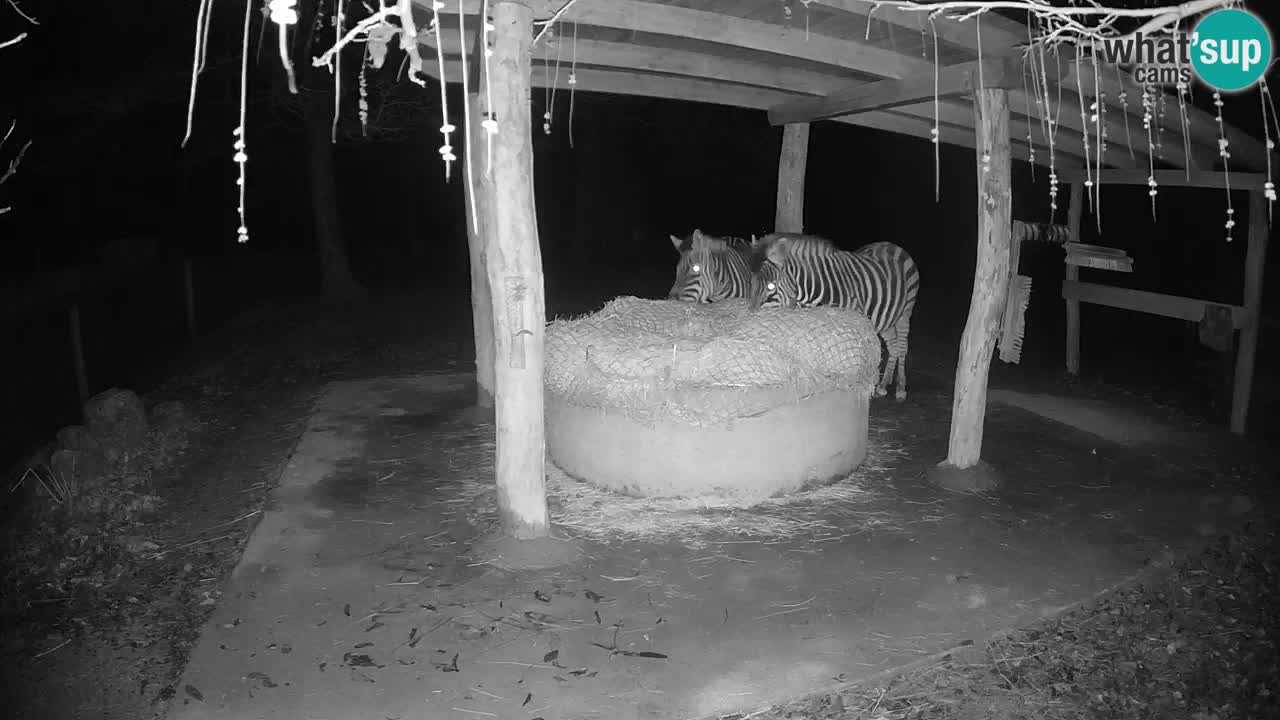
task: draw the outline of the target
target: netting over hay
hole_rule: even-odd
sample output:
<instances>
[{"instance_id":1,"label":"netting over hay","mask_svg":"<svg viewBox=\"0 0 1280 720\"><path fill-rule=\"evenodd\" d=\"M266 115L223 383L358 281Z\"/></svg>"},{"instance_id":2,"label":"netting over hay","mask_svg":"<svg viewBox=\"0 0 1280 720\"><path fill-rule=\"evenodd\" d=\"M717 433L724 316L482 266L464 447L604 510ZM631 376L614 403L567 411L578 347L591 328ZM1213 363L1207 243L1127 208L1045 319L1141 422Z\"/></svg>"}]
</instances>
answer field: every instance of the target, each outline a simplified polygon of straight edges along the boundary
<instances>
[{"instance_id":1,"label":"netting over hay","mask_svg":"<svg viewBox=\"0 0 1280 720\"><path fill-rule=\"evenodd\" d=\"M749 310L745 300L706 305L621 296L596 313L579 318L551 322L546 331L546 388L578 406L616 409L641 422L673 420L696 426L715 424L759 413L821 391L843 389L872 392L880 364L880 342L868 319L859 312L834 308Z\"/></svg>"}]
</instances>

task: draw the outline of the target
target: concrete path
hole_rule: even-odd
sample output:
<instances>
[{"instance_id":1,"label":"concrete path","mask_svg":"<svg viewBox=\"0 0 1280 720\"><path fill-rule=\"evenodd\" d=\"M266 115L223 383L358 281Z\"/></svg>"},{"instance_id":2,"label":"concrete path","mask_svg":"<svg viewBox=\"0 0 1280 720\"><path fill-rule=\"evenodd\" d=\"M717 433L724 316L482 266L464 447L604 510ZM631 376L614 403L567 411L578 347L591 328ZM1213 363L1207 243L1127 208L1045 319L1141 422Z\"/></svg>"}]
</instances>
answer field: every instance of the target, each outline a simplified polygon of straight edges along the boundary
<instances>
[{"instance_id":1,"label":"concrete path","mask_svg":"<svg viewBox=\"0 0 1280 720\"><path fill-rule=\"evenodd\" d=\"M699 551L675 545L584 543L580 561L554 571L514 573L498 570L473 554L469 543L484 532L459 477L491 472L484 432L464 432L468 377L447 375L337 383L320 399L272 501L191 657L170 715L174 720L323 720L451 718L465 719L694 718L760 706L852 681L1046 617L1152 566L1170 562L1176 551L1233 513L1229 491L1158 474L1140 455L1071 434L1021 411L991 411L993 454L1020 484L988 498L941 493L915 480L942 448L904 452L886 505L870 509L883 522L868 531L857 516L843 517L850 534L821 542L803 538L721 538ZM873 409L873 424L903 412L902 433L912 437L929 423L944 428L948 405L878 404ZM1015 398L1051 413L1043 400Z\"/></svg>"}]
</instances>

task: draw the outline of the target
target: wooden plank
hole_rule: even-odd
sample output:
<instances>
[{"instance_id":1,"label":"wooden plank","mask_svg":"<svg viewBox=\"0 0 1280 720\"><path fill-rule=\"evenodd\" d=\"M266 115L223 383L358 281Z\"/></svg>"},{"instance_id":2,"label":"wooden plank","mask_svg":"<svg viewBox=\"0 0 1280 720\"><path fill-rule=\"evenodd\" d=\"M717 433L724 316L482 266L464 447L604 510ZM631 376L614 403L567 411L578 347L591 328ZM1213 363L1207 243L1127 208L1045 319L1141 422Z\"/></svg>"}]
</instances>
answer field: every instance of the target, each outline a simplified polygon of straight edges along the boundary
<instances>
[{"instance_id":1,"label":"wooden plank","mask_svg":"<svg viewBox=\"0 0 1280 720\"><path fill-rule=\"evenodd\" d=\"M500 131L492 138L492 173L483 204L487 217L485 227L491 238L485 254L486 275L492 292L495 351L495 407L496 449L495 462L498 512L504 534L519 540L549 538L549 521L545 495L544 358L545 309L543 275L533 198L533 161L530 92L530 49L533 32L531 8L515 0L497 0L493 5L494 26L494 53L489 62L489 95Z\"/></svg>"},{"instance_id":2,"label":"wooden plank","mask_svg":"<svg viewBox=\"0 0 1280 720\"><path fill-rule=\"evenodd\" d=\"M1005 58L996 57L946 67L912 75L903 78L853 85L829 93L822 97L798 99L769 109L769 120L774 126L797 122L810 122L869 111L890 109L937 98L948 98L971 95L978 86L980 77L984 87L1010 89L1022 86L1022 58Z\"/></svg>"},{"instance_id":3,"label":"wooden plank","mask_svg":"<svg viewBox=\"0 0 1280 720\"><path fill-rule=\"evenodd\" d=\"M1236 434L1245 434L1246 424L1254 375L1262 305L1266 253L1270 230L1267 217L1268 201L1263 192L1257 191L1250 194L1248 247L1246 257L1243 300L1244 304L1243 323L1238 325L1241 330L1234 379L1231 424L1231 431Z\"/></svg>"},{"instance_id":4,"label":"wooden plank","mask_svg":"<svg viewBox=\"0 0 1280 720\"><path fill-rule=\"evenodd\" d=\"M968 318L962 337L956 374L948 453L944 465L961 470L972 468L980 462L989 371L1002 317L1003 305L1009 283L1012 239L1011 212L1011 167L1008 92L1002 89L977 90L975 126L979 157L986 153L985 161L979 160L977 262Z\"/></svg>"},{"instance_id":5,"label":"wooden plank","mask_svg":"<svg viewBox=\"0 0 1280 720\"><path fill-rule=\"evenodd\" d=\"M1080 306L1078 300L1067 297L1064 289L1064 297L1066 305L1066 368L1070 375L1078 375L1080 368ZM1069 183L1068 229L1072 242L1079 242L1084 202L1083 186L1080 182ZM1065 267L1065 277L1064 284L1074 283L1078 281L1079 268L1068 263Z\"/></svg>"},{"instance_id":6,"label":"wooden plank","mask_svg":"<svg viewBox=\"0 0 1280 720\"><path fill-rule=\"evenodd\" d=\"M1063 287L1063 297L1081 302L1123 309L1177 319L1198 322L1203 318L1205 306L1221 304L1197 299L1078 281L1065 281ZM1233 327L1242 328L1246 322L1247 311L1241 306L1232 306Z\"/></svg>"},{"instance_id":7,"label":"wooden plank","mask_svg":"<svg viewBox=\"0 0 1280 720\"><path fill-rule=\"evenodd\" d=\"M1103 257L1068 253L1066 257L1066 264L1074 266L1128 273L1133 271L1132 259L1126 258Z\"/></svg>"},{"instance_id":8,"label":"wooden plank","mask_svg":"<svg viewBox=\"0 0 1280 720\"><path fill-rule=\"evenodd\" d=\"M1220 171L1206 170L1178 170L1163 169L1154 171L1154 177L1159 186L1225 189L1228 184L1227 174ZM1089 172L1082 169L1066 170L1059 173L1060 182L1082 182L1091 175L1095 183L1119 185L1147 185L1149 177L1153 175L1148 169L1094 169ZM1265 173L1239 172L1232 171L1229 175L1229 185L1232 190L1262 190L1267 179Z\"/></svg>"},{"instance_id":9,"label":"wooden plank","mask_svg":"<svg viewBox=\"0 0 1280 720\"><path fill-rule=\"evenodd\" d=\"M775 214L775 232L803 233L805 183L810 127L808 123L787 124L784 129L780 153L778 173L777 196Z\"/></svg>"}]
</instances>

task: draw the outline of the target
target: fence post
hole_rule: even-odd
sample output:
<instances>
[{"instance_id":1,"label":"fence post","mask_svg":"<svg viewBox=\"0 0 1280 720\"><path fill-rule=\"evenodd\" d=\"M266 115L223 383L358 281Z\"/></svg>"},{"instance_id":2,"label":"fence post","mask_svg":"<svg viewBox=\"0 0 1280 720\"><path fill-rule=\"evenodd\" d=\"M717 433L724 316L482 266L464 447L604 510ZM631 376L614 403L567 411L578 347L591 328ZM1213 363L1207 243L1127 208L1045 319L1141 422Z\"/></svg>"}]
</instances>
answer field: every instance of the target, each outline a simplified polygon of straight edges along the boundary
<instances>
[{"instance_id":1,"label":"fence post","mask_svg":"<svg viewBox=\"0 0 1280 720\"><path fill-rule=\"evenodd\" d=\"M184 257L182 266L187 330L189 339L194 341L198 335L198 330L195 307L192 262L189 257Z\"/></svg>"},{"instance_id":2,"label":"fence post","mask_svg":"<svg viewBox=\"0 0 1280 720\"><path fill-rule=\"evenodd\" d=\"M77 302L73 302L68 305L69 328L73 363L80 403L82 407L88 401L88 382L82 337L79 307Z\"/></svg>"}]
</instances>

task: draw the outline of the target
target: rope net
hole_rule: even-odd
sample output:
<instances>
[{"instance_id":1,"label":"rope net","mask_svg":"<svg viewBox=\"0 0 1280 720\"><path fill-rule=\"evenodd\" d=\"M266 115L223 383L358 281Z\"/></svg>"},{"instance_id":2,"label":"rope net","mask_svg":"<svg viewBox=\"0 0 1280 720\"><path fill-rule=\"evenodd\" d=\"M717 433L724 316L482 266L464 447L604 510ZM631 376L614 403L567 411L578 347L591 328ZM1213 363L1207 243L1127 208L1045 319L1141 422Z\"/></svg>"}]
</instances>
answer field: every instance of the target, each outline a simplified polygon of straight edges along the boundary
<instances>
[{"instance_id":1,"label":"rope net","mask_svg":"<svg viewBox=\"0 0 1280 720\"><path fill-rule=\"evenodd\" d=\"M878 377L881 355L880 341L865 314L840 308L788 309L770 308L751 313L745 300L706 305L620 296L595 313L578 318L553 321L547 328L545 342L546 390L562 399L579 406L618 410L641 422L677 421L696 426L722 424L824 391L851 390L870 394Z\"/></svg>"}]
</instances>

